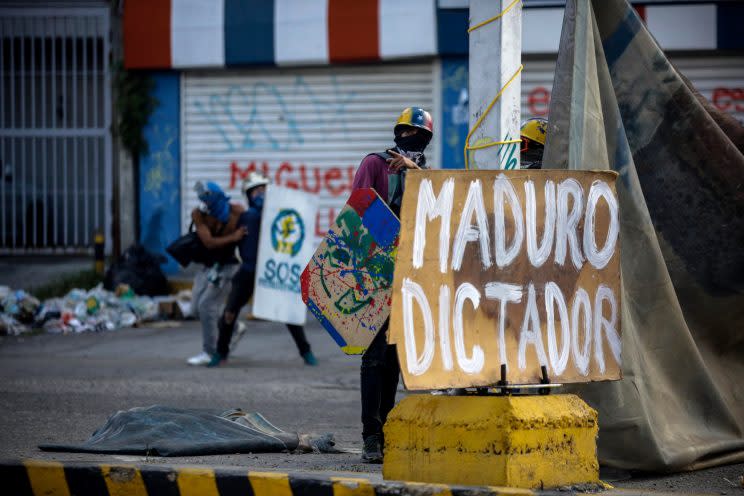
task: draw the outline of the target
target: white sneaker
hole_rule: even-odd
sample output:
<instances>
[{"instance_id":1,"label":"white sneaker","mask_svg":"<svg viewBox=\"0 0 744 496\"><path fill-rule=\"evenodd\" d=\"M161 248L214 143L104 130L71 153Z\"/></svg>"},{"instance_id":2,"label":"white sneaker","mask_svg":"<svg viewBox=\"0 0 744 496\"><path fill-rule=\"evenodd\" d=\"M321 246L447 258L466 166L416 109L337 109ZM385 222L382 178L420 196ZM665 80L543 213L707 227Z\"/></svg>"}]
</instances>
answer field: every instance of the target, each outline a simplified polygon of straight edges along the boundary
<instances>
[{"instance_id":1,"label":"white sneaker","mask_svg":"<svg viewBox=\"0 0 744 496\"><path fill-rule=\"evenodd\" d=\"M188 359L187 362L190 365L198 366L205 365L210 362L211 358L210 355L203 351L202 352Z\"/></svg>"},{"instance_id":2,"label":"white sneaker","mask_svg":"<svg viewBox=\"0 0 744 496\"><path fill-rule=\"evenodd\" d=\"M233 351L235 347L240 340L244 335L248 327L242 322L237 322L236 328L233 333L229 347L230 351Z\"/></svg>"}]
</instances>

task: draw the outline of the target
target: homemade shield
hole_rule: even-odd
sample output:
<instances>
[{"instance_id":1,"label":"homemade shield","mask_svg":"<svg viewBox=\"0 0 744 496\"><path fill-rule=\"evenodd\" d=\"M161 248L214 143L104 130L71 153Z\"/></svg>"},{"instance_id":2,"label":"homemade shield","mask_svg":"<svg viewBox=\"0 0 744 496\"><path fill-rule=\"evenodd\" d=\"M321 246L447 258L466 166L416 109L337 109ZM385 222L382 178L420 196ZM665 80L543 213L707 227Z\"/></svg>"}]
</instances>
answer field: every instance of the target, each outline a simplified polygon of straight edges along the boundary
<instances>
[{"instance_id":1,"label":"homemade shield","mask_svg":"<svg viewBox=\"0 0 744 496\"><path fill-rule=\"evenodd\" d=\"M353 192L302 274L302 298L307 306L346 354L362 354L388 318L390 310L390 297L400 224L397 218L373 189L362 189Z\"/></svg>"},{"instance_id":2,"label":"homemade shield","mask_svg":"<svg viewBox=\"0 0 744 496\"><path fill-rule=\"evenodd\" d=\"M409 173L402 207L401 237L395 272L389 342L396 342L404 381L408 389L436 389L495 385L502 379L515 384L540 384L543 366L552 382L563 383L620 379L621 373L619 239L618 201L615 192L616 173L608 171L465 171L429 170ZM505 376L501 375L502 364L506 367Z\"/></svg>"},{"instance_id":3,"label":"homemade shield","mask_svg":"<svg viewBox=\"0 0 744 496\"><path fill-rule=\"evenodd\" d=\"M300 273L312 254L312 242L316 219L317 207L317 196L293 189L269 185L263 210L256 272L255 291L253 299L253 313L256 317L289 324L304 325L306 318L306 309L300 294Z\"/></svg>"}]
</instances>

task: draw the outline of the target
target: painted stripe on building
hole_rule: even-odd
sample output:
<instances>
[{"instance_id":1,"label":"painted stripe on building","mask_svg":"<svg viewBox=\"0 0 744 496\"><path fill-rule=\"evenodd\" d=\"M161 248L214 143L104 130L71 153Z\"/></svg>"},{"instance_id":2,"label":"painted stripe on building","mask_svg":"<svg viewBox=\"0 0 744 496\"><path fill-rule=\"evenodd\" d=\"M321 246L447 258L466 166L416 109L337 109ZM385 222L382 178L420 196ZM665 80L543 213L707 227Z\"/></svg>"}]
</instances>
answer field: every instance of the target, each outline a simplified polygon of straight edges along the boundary
<instances>
[{"instance_id":1,"label":"painted stripe on building","mask_svg":"<svg viewBox=\"0 0 744 496\"><path fill-rule=\"evenodd\" d=\"M4 491L15 496L80 496L95 495L124 496L188 496L192 495L209 496L367 496L396 494L421 496L466 495L472 496L552 494L548 492L508 488L445 485L395 481L373 482L365 478L330 477L319 474L297 474L251 471L229 468L195 467L174 467L158 465L117 465L71 462L57 462L34 460L0 460L0 474Z\"/></svg>"},{"instance_id":2,"label":"painted stripe on building","mask_svg":"<svg viewBox=\"0 0 744 496\"><path fill-rule=\"evenodd\" d=\"M429 0L379 0L380 34L380 55L382 59L390 59L417 56L425 56L437 53L436 26L436 9L434 3Z\"/></svg>"},{"instance_id":3,"label":"painted stripe on building","mask_svg":"<svg viewBox=\"0 0 744 496\"><path fill-rule=\"evenodd\" d=\"M354 62L379 59L378 4L378 0L373 0L350 2L343 0L328 0L328 39L329 59L332 63L345 62Z\"/></svg>"},{"instance_id":4,"label":"painted stripe on building","mask_svg":"<svg viewBox=\"0 0 744 496\"><path fill-rule=\"evenodd\" d=\"M125 5L123 17L123 29L125 64L126 68L138 68L142 69L171 68L171 8L170 1L128 0ZM142 21L147 18L147 22Z\"/></svg>"},{"instance_id":5,"label":"painted stripe on building","mask_svg":"<svg viewBox=\"0 0 744 496\"><path fill-rule=\"evenodd\" d=\"M225 66L263 65L273 64L275 57L275 25L274 7L272 2L264 0L225 0L224 19Z\"/></svg>"},{"instance_id":6,"label":"painted stripe on building","mask_svg":"<svg viewBox=\"0 0 744 496\"><path fill-rule=\"evenodd\" d=\"M275 24L275 60L278 65L309 64L328 64L329 43L328 30L329 21L326 6L328 0L305 0L305 8L297 8L296 1L292 0L275 0L275 15L277 20Z\"/></svg>"},{"instance_id":7,"label":"painted stripe on building","mask_svg":"<svg viewBox=\"0 0 744 496\"><path fill-rule=\"evenodd\" d=\"M127 68L195 68L261 65L322 65L330 63L349 63L444 55L465 55L468 51L468 8L443 8L449 3L432 0L219 0L210 3L197 0L127 0L124 5L125 64ZM681 5L635 5L636 9L664 50L744 49L744 38L738 33L743 9L740 4L710 3ZM557 53L563 14L563 7L523 8L523 53Z\"/></svg>"},{"instance_id":8,"label":"painted stripe on building","mask_svg":"<svg viewBox=\"0 0 744 496\"><path fill-rule=\"evenodd\" d=\"M224 13L225 2L205 2L198 0L171 0L171 44L172 66L176 68L197 67L223 67L225 62Z\"/></svg>"},{"instance_id":9,"label":"painted stripe on building","mask_svg":"<svg viewBox=\"0 0 744 496\"><path fill-rule=\"evenodd\" d=\"M645 20L648 28L663 50L701 50L717 48L717 5L709 4L707 5L649 5L645 7Z\"/></svg>"}]
</instances>

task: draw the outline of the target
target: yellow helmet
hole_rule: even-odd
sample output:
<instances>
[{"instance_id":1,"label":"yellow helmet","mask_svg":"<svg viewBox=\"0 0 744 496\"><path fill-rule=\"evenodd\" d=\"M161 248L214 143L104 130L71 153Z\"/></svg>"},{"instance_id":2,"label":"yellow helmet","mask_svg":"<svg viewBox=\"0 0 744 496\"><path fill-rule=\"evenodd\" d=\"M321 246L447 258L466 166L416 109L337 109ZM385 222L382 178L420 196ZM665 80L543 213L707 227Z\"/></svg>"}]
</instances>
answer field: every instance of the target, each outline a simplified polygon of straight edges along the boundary
<instances>
[{"instance_id":1,"label":"yellow helmet","mask_svg":"<svg viewBox=\"0 0 744 496\"><path fill-rule=\"evenodd\" d=\"M525 121L521 127L520 133L522 137L536 142L544 146L546 141L547 129L548 120L538 117L532 118Z\"/></svg>"}]
</instances>

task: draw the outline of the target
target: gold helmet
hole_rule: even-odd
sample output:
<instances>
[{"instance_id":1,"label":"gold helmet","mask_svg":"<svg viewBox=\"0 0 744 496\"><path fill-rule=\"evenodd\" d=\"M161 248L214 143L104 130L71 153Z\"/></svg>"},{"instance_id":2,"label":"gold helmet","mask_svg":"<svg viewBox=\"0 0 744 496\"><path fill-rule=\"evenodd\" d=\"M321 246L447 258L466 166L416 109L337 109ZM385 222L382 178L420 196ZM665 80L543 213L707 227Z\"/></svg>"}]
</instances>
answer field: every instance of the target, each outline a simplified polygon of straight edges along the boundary
<instances>
[{"instance_id":1,"label":"gold helmet","mask_svg":"<svg viewBox=\"0 0 744 496\"><path fill-rule=\"evenodd\" d=\"M526 138L544 146L546 141L547 129L548 120L538 117L532 118L525 121L521 127L520 134L522 138Z\"/></svg>"}]
</instances>

